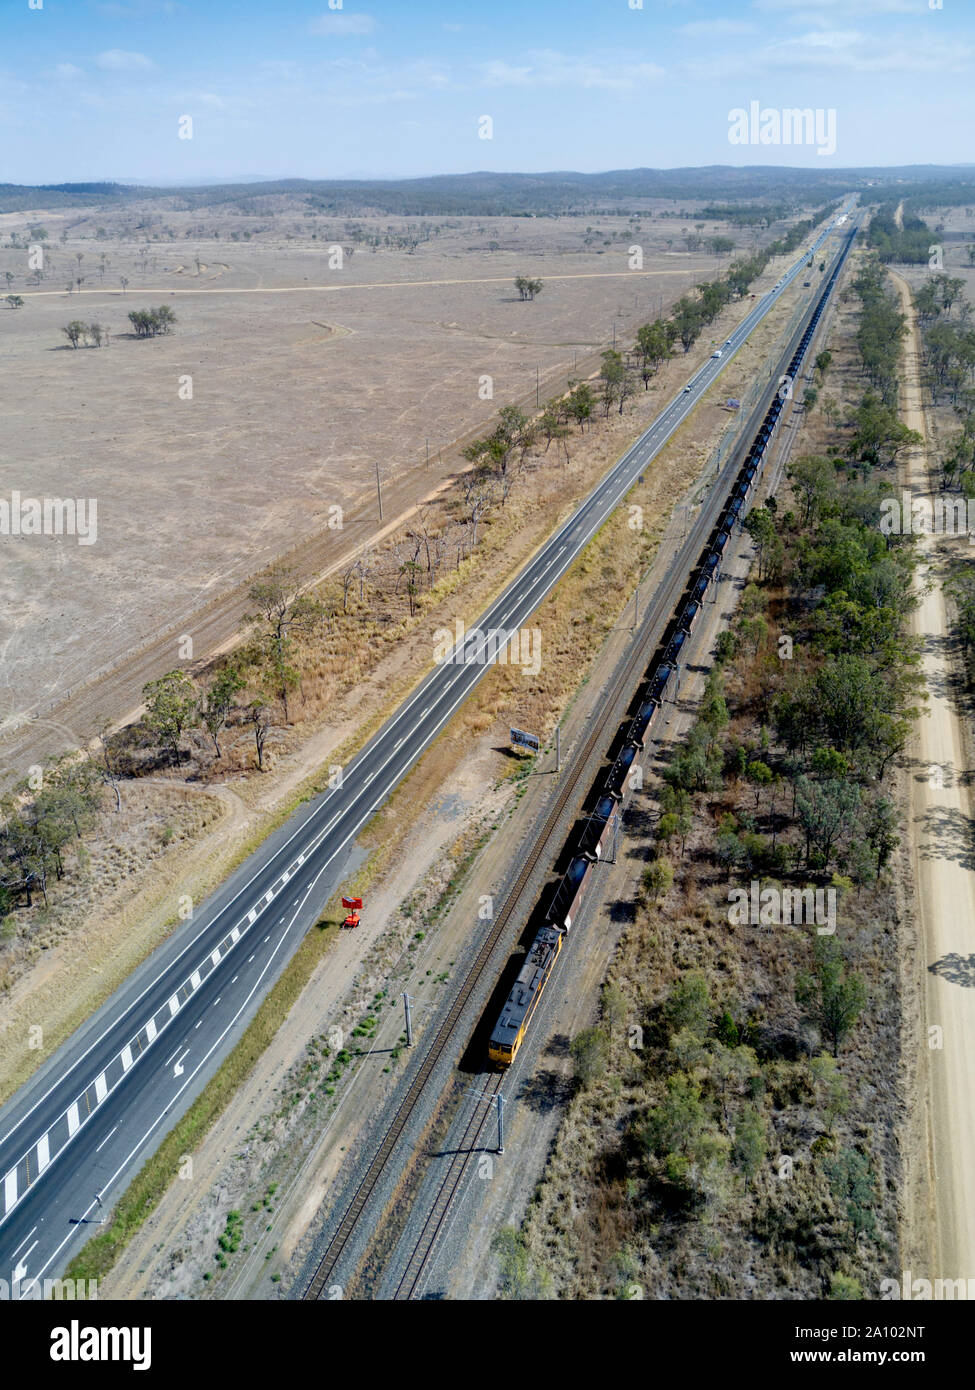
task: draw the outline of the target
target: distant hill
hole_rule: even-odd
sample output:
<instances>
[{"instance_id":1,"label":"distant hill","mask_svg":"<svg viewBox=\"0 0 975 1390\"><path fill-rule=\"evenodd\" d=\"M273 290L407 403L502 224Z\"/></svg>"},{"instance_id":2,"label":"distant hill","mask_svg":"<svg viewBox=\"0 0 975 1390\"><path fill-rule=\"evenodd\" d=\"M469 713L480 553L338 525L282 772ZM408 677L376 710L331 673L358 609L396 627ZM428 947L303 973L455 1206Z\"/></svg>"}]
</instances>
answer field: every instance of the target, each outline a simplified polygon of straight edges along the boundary
<instances>
[{"instance_id":1,"label":"distant hill","mask_svg":"<svg viewBox=\"0 0 975 1390\"><path fill-rule=\"evenodd\" d=\"M754 201L796 205L820 204L852 189L862 189L872 201L894 196L910 198L913 203L975 201L975 166L920 166L832 169L718 165L699 168L621 170L590 174L562 171L534 174L479 172L399 180L316 180L294 179L157 188L105 181L35 186L0 184L0 212L167 201L174 207L197 209L276 198L330 214L361 215L372 212L406 215L519 215L594 212L601 209L637 208L647 199Z\"/></svg>"}]
</instances>

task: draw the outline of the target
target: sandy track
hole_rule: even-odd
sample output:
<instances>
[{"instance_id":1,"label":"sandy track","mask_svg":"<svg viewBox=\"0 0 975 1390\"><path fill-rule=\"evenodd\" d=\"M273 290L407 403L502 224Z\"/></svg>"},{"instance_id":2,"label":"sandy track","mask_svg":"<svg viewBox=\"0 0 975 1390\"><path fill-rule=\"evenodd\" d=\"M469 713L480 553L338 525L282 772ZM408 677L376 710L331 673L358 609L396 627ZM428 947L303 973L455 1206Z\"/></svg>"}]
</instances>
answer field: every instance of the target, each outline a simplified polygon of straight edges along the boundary
<instances>
[{"instance_id":1,"label":"sandy track","mask_svg":"<svg viewBox=\"0 0 975 1390\"><path fill-rule=\"evenodd\" d=\"M922 1273L931 1278L968 1278L975 1269L975 1171L970 1158L975 1149L975 1079L970 1068L975 1046L975 864L970 780L972 772L963 720L952 695L953 673L945 600L941 585L933 571L939 560L934 536L920 537L922 561L916 580L921 601L911 624L923 643L922 667L929 693L929 715L920 719L912 749L915 759L910 808L911 850L926 969L925 1030L941 1029L942 1047L927 1045L929 1152L935 1229L931 1234L933 1269ZM919 381L920 341L907 282L894 276L911 332L906 344L904 415L907 424L928 438ZM913 450L903 467L904 481L915 497L931 493L926 447Z\"/></svg>"},{"instance_id":2,"label":"sandy track","mask_svg":"<svg viewBox=\"0 0 975 1390\"><path fill-rule=\"evenodd\" d=\"M208 295L281 294L319 292L337 292L350 290L399 289L408 288L487 284L512 284L512 276L502 276L380 282L355 282L348 284L272 286L187 288L182 286L138 287L139 295ZM664 275L687 275L687 267L660 268L644 271L596 272L546 275L544 280L553 282L579 280L655 278ZM103 296L118 298L126 297L126 291L107 290L103 287L87 289L73 289L72 294ZM64 290L32 291L22 290L21 298L70 297Z\"/></svg>"}]
</instances>

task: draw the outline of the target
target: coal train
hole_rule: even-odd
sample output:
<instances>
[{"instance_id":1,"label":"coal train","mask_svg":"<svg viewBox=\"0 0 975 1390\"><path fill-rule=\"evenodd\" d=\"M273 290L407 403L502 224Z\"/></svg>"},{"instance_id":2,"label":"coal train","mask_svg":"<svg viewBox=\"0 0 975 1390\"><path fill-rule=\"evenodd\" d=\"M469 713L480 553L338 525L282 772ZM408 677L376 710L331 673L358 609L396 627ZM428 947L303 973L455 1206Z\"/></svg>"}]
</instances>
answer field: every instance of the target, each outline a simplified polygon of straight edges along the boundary
<instances>
[{"instance_id":1,"label":"coal train","mask_svg":"<svg viewBox=\"0 0 975 1390\"><path fill-rule=\"evenodd\" d=\"M778 389L747 454L653 658L638 696L638 709L625 731L622 745L603 782L595 806L572 848L574 853L550 900L543 926L539 929L490 1037L488 1051L490 1062L497 1068L506 1069L517 1055L568 933L576 919L595 866L611 845L631 790L642 783L643 760L651 728L659 722L667 694L676 695L679 684L680 657L710 589L720 574L722 557L736 523L743 520L746 503L761 476L769 443L794 381L856 234L854 228L823 290Z\"/></svg>"}]
</instances>

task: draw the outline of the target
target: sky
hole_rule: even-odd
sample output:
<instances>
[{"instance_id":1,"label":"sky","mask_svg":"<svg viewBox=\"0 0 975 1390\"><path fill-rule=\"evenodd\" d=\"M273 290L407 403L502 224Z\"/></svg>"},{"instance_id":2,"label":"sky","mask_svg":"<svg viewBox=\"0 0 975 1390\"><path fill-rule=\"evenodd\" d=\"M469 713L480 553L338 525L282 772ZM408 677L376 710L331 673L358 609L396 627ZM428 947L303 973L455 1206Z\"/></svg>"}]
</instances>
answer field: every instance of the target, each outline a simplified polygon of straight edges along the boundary
<instances>
[{"instance_id":1,"label":"sky","mask_svg":"<svg viewBox=\"0 0 975 1390\"><path fill-rule=\"evenodd\" d=\"M718 164L782 164L815 168L975 161L975 0L0 0L0 181L29 184L114 179L159 184L243 178L405 177L474 171L597 170ZM801 108L822 112L819 139L800 144L731 144L731 112L752 109Z\"/></svg>"}]
</instances>

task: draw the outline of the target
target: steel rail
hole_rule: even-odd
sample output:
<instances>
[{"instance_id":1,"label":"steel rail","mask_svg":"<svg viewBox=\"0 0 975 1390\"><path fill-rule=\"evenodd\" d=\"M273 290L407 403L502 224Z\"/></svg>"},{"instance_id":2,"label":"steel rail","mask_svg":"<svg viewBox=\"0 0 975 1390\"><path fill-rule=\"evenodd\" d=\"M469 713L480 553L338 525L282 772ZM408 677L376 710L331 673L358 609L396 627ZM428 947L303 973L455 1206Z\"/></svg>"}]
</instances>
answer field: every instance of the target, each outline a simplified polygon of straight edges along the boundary
<instances>
[{"instance_id":1,"label":"steel rail","mask_svg":"<svg viewBox=\"0 0 975 1390\"><path fill-rule=\"evenodd\" d=\"M628 704L648 659L647 648L662 620L670 616L676 596L683 592L701 549L726 500L725 485L740 469L740 460L779 387L775 371L769 386L756 403L740 440L713 484L692 528L677 553L645 615L631 653L600 710L580 752L574 756L543 825L525 859L499 913L476 956L333 1235L302 1298L318 1301L332 1278L365 1209L382 1178L433 1071L452 1041L458 1022L518 906L530 880L558 825L570 797L577 789L591 757L610 723L618 723L617 705L626 692ZM779 360L788 365L820 301L815 295ZM429 1256L450 1204L441 1213L414 1279L414 1286ZM831 271L842 264L852 238L837 251ZM449 1181L450 1170L434 1202L439 1203ZM468 1154L450 1194L456 1191ZM413 1267L416 1250L407 1267Z\"/></svg>"}]
</instances>

